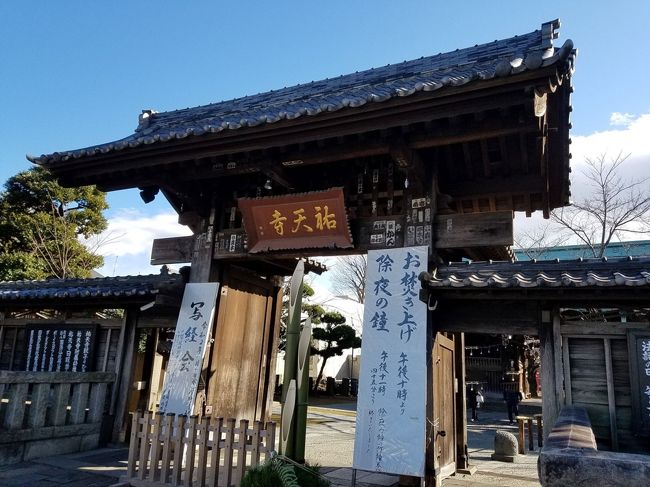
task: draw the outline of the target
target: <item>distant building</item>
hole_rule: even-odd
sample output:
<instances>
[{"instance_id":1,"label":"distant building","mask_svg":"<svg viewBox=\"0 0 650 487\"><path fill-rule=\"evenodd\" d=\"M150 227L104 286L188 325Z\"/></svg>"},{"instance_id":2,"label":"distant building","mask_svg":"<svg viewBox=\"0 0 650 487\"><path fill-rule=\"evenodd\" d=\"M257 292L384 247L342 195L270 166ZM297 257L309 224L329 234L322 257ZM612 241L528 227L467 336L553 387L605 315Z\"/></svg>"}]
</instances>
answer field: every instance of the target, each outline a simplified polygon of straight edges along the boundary
<instances>
[{"instance_id":1,"label":"distant building","mask_svg":"<svg viewBox=\"0 0 650 487\"><path fill-rule=\"evenodd\" d=\"M566 246L559 246L551 248L546 248L542 247L534 249L513 249L517 261L529 261L534 259L541 260L573 260L581 258L593 258L593 254L588 246L584 245L570 245ZM617 257L637 257L650 255L650 240L640 240L636 241L615 242L608 245L605 251L605 256L610 258Z\"/></svg>"}]
</instances>

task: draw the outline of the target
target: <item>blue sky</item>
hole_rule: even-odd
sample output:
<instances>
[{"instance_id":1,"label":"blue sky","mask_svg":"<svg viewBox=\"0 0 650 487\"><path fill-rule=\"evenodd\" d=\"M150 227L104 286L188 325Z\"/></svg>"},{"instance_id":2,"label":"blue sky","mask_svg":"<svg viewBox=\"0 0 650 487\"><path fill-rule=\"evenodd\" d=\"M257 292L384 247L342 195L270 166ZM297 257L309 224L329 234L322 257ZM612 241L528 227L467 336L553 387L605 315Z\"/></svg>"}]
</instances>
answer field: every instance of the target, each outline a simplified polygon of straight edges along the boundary
<instances>
[{"instance_id":1,"label":"blue sky","mask_svg":"<svg viewBox=\"0 0 650 487\"><path fill-rule=\"evenodd\" d=\"M337 1L319 2L117 1L108 2L4 0L0 5L0 182L30 166L24 156L78 148L126 137L135 129L139 112L146 107L161 111L199 105L456 49L538 29L544 21L561 18L560 43L571 37L579 51L574 82L573 135L587 142L597 133L627 130L632 122L650 118L650 64L647 60L650 46L647 23L650 18L650 2L646 1L476 1L453 2L429 1ZM125 228L134 228L134 222L172 236L179 232L162 197L145 207L134 190L109 194L109 218L127 222ZM118 249L107 273L140 273L138 263L149 256L121 256Z\"/></svg>"}]
</instances>

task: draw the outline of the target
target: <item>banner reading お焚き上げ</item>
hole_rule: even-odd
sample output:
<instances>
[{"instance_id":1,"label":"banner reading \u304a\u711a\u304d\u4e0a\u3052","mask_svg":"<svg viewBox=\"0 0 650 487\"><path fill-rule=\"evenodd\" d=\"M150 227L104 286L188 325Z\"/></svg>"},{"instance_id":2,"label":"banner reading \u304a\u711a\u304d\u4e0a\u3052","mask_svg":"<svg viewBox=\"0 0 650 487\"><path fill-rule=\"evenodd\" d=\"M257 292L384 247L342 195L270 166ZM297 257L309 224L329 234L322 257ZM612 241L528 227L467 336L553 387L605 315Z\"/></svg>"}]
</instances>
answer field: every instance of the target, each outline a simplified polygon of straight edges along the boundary
<instances>
[{"instance_id":1,"label":"banner reading \u304a\u711a\u304d\u4e0a\u3052","mask_svg":"<svg viewBox=\"0 0 650 487\"><path fill-rule=\"evenodd\" d=\"M357 469L423 477L425 460L426 381L426 305L419 300L419 273L427 269L428 247L411 247L397 249L369 251L366 284L359 390L353 467Z\"/></svg>"},{"instance_id":2,"label":"banner reading \u304a\u711a\u304d\u4e0a\u3052","mask_svg":"<svg viewBox=\"0 0 650 487\"><path fill-rule=\"evenodd\" d=\"M168 365L166 370L164 385L159 407L160 412L188 415L192 414L202 363L214 317L216 299L219 283L189 283L186 284L178 319Z\"/></svg>"}]
</instances>

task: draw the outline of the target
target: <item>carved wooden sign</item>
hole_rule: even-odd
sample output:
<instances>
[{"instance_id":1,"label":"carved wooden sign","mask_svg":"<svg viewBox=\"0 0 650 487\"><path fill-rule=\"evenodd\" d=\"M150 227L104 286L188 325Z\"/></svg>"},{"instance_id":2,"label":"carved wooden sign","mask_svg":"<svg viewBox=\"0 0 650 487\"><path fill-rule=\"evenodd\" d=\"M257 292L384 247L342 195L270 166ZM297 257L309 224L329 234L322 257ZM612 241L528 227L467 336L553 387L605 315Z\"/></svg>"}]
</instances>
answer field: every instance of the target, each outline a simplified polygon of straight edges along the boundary
<instances>
[{"instance_id":1,"label":"carved wooden sign","mask_svg":"<svg viewBox=\"0 0 650 487\"><path fill-rule=\"evenodd\" d=\"M191 262L194 240L194 236L182 236L177 237L154 239L153 243L150 263L151 265L170 264Z\"/></svg>"},{"instance_id":2,"label":"carved wooden sign","mask_svg":"<svg viewBox=\"0 0 650 487\"><path fill-rule=\"evenodd\" d=\"M435 248L456 248L473 247L504 246L513 245L513 216L511 211L503 211L499 212L458 214L440 215L434 219L434 233L436 237Z\"/></svg>"},{"instance_id":3,"label":"carved wooden sign","mask_svg":"<svg viewBox=\"0 0 650 487\"><path fill-rule=\"evenodd\" d=\"M238 206L243 216L244 224L248 238L248 252L255 253L275 250L320 248L353 248L347 217L342 188L333 188L324 191L262 198L238 198Z\"/></svg>"}]
</instances>

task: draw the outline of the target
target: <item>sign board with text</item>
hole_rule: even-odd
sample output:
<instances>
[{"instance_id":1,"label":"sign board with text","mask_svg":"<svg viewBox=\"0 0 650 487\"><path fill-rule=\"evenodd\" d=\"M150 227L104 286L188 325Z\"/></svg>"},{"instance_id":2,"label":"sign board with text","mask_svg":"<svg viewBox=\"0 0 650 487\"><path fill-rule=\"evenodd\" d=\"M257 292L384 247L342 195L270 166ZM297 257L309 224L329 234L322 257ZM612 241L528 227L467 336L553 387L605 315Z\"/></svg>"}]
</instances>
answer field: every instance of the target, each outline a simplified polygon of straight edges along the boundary
<instances>
[{"instance_id":1,"label":"sign board with text","mask_svg":"<svg viewBox=\"0 0 650 487\"><path fill-rule=\"evenodd\" d=\"M259 198L238 198L238 205L242 214L248 238L248 252L253 253L277 250L317 248L349 248L353 247L348 223L342 188L334 188L323 191Z\"/></svg>"},{"instance_id":2,"label":"sign board with text","mask_svg":"<svg viewBox=\"0 0 650 487\"><path fill-rule=\"evenodd\" d=\"M188 415L192 414L203 360L214 318L219 283L187 283L185 289L177 323L159 407L159 412Z\"/></svg>"},{"instance_id":3,"label":"sign board with text","mask_svg":"<svg viewBox=\"0 0 650 487\"><path fill-rule=\"evenodd\" d=\"M27 344L26 349L26 371L73 372L88 372L93 371L93 361L97 330L97 324L79 325L52 325L30 324L26 327Z\"/></svg>"},{"instance_id":4,"label":"sign board with text","mask_svg":"<svg viewBox=\"0 0 650 487\"><path fill-rule=\"evenodd\" d=\"M358 402L353 467L362 470L423 477L425 461L426 387L426 305L417 298L420 286L418 274L427 268L428 248L424 246L369 251L367 272Z\"/></svg>"},{"instance_id":5,"label":"sign board with text","mask_svg":"<svg viewBox=\"0 0 650 487\"><path fill-rule=\"evenodd\" d=\"M633 423L636 424L636 433L645 436L650 436L650 330L634 330L632 329L627 332L628 338L628 352L630 369L631 385L631 392L633 416Z\"/></svg>"}]
</instances>

